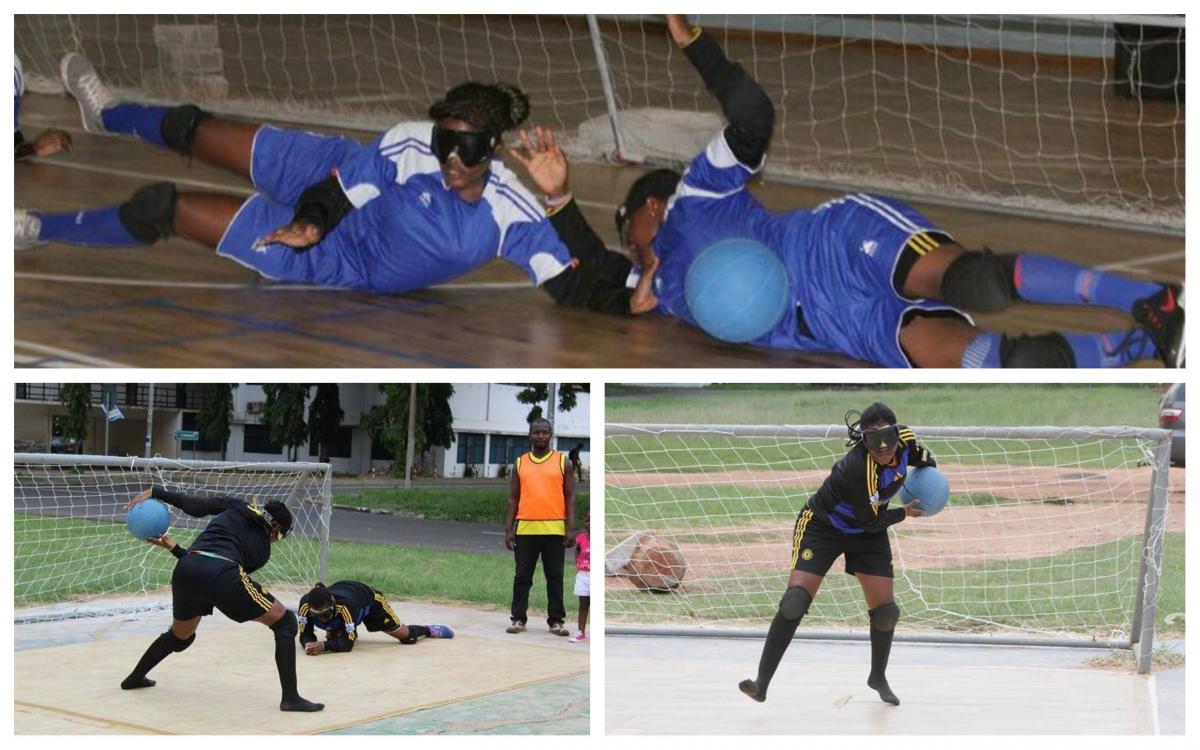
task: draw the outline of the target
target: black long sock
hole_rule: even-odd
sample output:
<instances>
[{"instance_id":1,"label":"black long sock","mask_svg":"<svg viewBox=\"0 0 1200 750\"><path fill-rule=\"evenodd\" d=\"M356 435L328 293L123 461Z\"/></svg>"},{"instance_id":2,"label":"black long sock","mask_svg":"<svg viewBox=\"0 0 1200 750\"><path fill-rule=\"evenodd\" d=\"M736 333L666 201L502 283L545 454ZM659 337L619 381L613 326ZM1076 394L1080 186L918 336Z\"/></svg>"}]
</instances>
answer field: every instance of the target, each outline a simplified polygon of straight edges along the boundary
<instances>
[{"instance_id":1,"label":"black long sock","mask_svg":"<svg viewBox=\"0 0 1200 750\"><path fill-rule=\"evenodd\" d=\"M788 648L800 623L800 619L792 620L787 619L777 612L768 630L761 657L756 680L757 694L750 696L760 701L765 700L768 686L784 654Z\"/></svg>"},{"instance_id":2,"label":"black long sock","mask_svg":"<svg viewBox=\"0 0 1200 750\"><path fill-rule=\"evenodd\" d=\"M296 671L296 648L294 638L286 638L276 637L275 644L275 659L282 691L282 700L286 702L299 700Z\"/></svg>"},{"instance_id":3,"label":"black long sock","mask_svg":"<svg viewBox=\"0 0 1200 750\"><path fill-rule=\"evenodd\" d=\"M895 705L899 705L900 701L890 688L885 676L894 634L894 630L880 630L871 626L870 631L871 653L871 672L868 679L868 685L878 691L882 700Z\"/></svg>"},{"instance_id":4,"label":"black long sock","mask_svg":"<svg viewBox=\"0 0 1200 750\"><path fill-rule=\"evenodd\" d=\"M414 642L419 638L429 636L429 630L426 626L418 625L408 625L409 638Z\"/></svg>"},{"instance_id":5,"label":"black long sock","mask_svg":"<svg viewBox=\"0 0 1200 750\"><path fill-rule=\"evenodd\" d=\"M151 643L131 673L120 684L123 689L132 689L152 686L155 682L145 677L149 672L169 655L175 651L176 638L168 631L161 634Z\"/></svg>"}]
</instances>

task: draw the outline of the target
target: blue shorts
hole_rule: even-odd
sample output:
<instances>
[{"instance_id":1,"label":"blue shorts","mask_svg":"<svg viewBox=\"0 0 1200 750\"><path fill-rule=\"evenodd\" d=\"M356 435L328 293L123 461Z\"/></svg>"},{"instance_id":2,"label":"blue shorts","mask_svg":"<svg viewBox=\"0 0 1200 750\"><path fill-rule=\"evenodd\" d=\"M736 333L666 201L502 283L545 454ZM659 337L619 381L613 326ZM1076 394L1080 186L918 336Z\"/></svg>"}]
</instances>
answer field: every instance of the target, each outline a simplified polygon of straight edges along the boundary
<instances>
[{"instance_id":1,"label":"blue shorts","mask_svg":"<svg viewBox=\"0 0 1200 750\"><path fill-rule=\"evenodd\" d=\"M234 217L217 246L217 253L253 269L269 279L363 289L369 286L361 253L356 244L345 241L349 231L350 216L311 249L301 252L279 243L256 248L259 239L293 220L295 204L302 192L315 183L327 179L351 150L368 148L349 139L281 129L263 125L255 136L250 167L251 180L259 191L245 202Z\"/></svg>"},{"instance_id":2,"label":"blue shorts","mask_svg":"<svg viewBox=\"0 0 1200 750\"><path fill-rule=\"evenodd\" d=\"M968 315L941 300L916 300L903 297L893 285L896 268L907 246L932 247L937 242L927 235L938 235L943 243L950 238L912 207L882 196L856 194L837 199L818 207L800 228L804 236L793 241L805 242L812 254L807 261L807 303L803 308L803 318L817 340L844 354L888 367L912 367L899 342L900 329L910 316L920 311L941 312L974 324Z\"/></svg>"}]
</instances>

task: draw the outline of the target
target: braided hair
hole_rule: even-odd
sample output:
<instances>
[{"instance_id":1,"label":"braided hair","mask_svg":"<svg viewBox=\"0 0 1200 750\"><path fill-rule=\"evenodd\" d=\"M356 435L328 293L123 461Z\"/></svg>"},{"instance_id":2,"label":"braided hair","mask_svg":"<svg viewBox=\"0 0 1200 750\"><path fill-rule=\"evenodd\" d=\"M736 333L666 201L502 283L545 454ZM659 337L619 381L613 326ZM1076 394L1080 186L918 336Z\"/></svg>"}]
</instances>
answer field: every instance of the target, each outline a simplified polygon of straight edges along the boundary
<instances>
[{"instance_id":1,"label":"braided hair","mask_svg":"<svg viewBox=\"0 0 1200 750\"><path fill-rule=\"evenodd\" d=\"M881 402L874 402L861 412L854 410L848 410L844 416L848 437L845 447L851 447L863 440L862 425L872 425L884 423L893 425L897 423L897 418L893 410ZM858 417L851 423L852 416Z\"/></svg>"},{"instance_id":2,"label":"braided hair","mask_svg":"<svg viewBox=\"0 0 1200 750\"><path fill-rule=\"evenodd\" d=\"M430 107L428 114L433 120L454 119L463 120L479 131L486 133L497 143L503 133L519 126L528 118L530 111L529 97L520 89L506 83L487 84L471 81L453 87L445 96Z\"/></svg>"},{"instance_id":3,"label":"braided hair","mask_svg":"<svg viewBox=\"0 0 1200 750\"><path fill-rule=\"evenodd\" d=\"M332 594L322 582L318 582L308 593L306 596L311 609L321 611L327 609L335 604L335 600Z\"/></svg>"}]
</instances>

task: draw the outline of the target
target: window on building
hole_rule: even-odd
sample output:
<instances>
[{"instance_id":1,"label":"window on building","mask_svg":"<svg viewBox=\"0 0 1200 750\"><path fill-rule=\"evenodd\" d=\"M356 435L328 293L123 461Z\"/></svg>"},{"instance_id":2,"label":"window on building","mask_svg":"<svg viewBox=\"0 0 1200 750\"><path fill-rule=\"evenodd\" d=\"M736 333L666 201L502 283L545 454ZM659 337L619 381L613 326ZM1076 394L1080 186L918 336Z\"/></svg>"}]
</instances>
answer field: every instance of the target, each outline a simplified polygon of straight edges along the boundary
<instances>
[{"instance_id":1,"label":"window on building","mask_svg":"<svg viewBox=\"0 0 1200 750\"><path fill-rule=\"evenodd\" d=\"M218 453L222 450L222 444L220 440L208 440L203 439L196 441L181 441L181 451L213 452ZM197 430L197 412L184 411L182 415L182 424L181 429L187 431Z\"/></svg>"},{"instance_id":2,"label":"window on building","mask_svg":"<svg viewBox=\"0 0 1200 750\"><path fill-rule=\"evenodd\" d=\"M556 449L565 453L569 453L577 445L582 443L581 453L590 453L590 438L560 436L556 438Z\"/></svg>"},{"instance_id":3,"label":"window on building","mask_svg":"<svg viewBox=\"0 0 1200 750\"><path fill-rule=\"evenodd\" d=\"M243 450L248 453L279 455L283 453L282 445L271 442L268 427L258 424L245 424Z\"/></svg>"},{"instance_id":4,"label":"window on building","mask_svg":"<svg viewBox=\"0 0 1200 750\"><path fill-rule=\"evenodd\" d=\"M377 461L395 461L395 452L389 447L385 447L383 443L377 438L373 438L371 448L371 459Z\"/></svg>"},{"instance_id":5,"label":"window on building","mask_svg":"<svg viewBox=\"0 0 1200 750\"><path fill-rule=\"evenodd\" d=\"M492 465L512 465L518 457L529 449L529 438L525 435L494 435L490 436L491 444L489 460Z\"/></svg>"},{"instance_id":6,"label":"window on building","mask_svg":"<svg viewBox=\"0 0 1200 750\"><path fill-rule=\"evenodd\" d=\"M486 436L481 433L457 433L457 463L476 466L481 466L484 461Z\"/></svg>"},{"instance_id":7,"label":"window on building","mask_svg":"<svg viewBox=\"0 0 1200 750\"><path fill-rule=\"evenodd\" d=\"M354 432L353 426L340 426L334 443L328 446L328 453L330 458L340 458L347 459L351 458ZM310 432L309 445L309 456L316 457L320 455L318 440Z\"/></svg>"}]
</instances>

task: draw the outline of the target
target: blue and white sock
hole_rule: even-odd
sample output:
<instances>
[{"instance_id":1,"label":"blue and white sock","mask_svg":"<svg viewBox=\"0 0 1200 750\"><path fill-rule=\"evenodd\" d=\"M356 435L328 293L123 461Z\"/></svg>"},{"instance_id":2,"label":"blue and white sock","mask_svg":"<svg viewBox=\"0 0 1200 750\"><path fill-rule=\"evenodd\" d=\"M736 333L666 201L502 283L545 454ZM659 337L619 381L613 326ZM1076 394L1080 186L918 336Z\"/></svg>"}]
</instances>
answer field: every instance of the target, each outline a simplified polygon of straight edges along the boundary
<instances>
[{"instance_id":1,"label":"blue and white sock","mask_svg":"<svg viewBox=\"0 0 1200 750\"><path fill-rule=\"evenodd\" d=\"M42 241L57 242L74 245L105 247L122 247L139 246L145 244L136 239L122 224L119 217L120 206L115 206L100 209L57 213L33 213L42 222L38 239Z\"/></svg>"},{"instance_id":2,"label":"blue and white sock","mask_svg":"<svg viewBox=\"0 0 1200 750\"><path fill-rule=\"evenodd\" d=\"M1013 282L1019 297L1023 300L1036 303L1097 305L1114 308L1124 312L1130 312L1137 300L1156 294L1163 288L1160 284L1135 280L1086 267L1072 262L1049 256L1028 253L1017 256Z\"/></svg>"}]
</instances>

